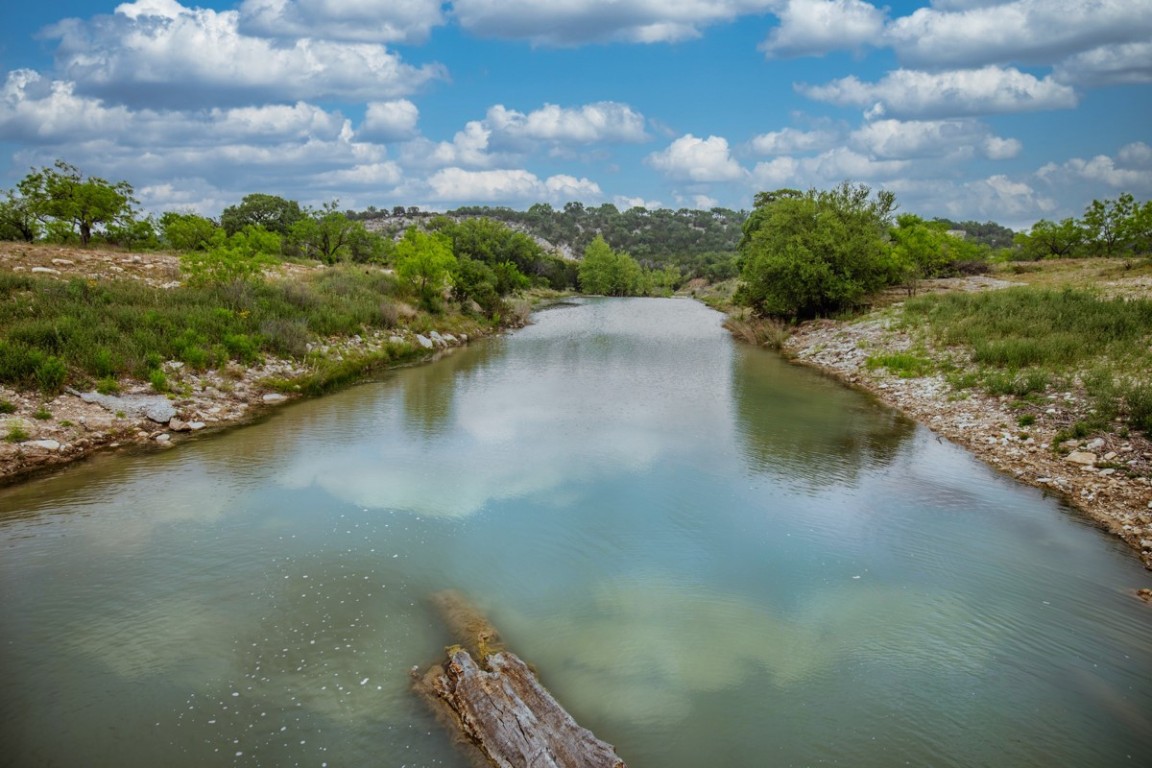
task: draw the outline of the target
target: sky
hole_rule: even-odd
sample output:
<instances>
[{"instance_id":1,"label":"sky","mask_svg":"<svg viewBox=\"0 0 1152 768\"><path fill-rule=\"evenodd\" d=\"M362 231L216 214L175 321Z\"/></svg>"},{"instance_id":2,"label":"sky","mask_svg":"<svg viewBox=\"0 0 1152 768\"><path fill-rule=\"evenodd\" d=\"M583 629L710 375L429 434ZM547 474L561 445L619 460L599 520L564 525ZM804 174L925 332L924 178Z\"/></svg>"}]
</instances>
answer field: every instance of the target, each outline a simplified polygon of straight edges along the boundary
<instances>
[{"instance_id":1,"label":"sky","mask_svg":"<svg viewBox=\"0 0 1152 768\"><path fill-rule=\"evenodd\" d=\"M314 207L336 199L343 210L403 205L441 212L468 204L527 208L536 203L749 210L756 191L829 187L845 180L895 192L901 212L1027 227L1037 220L1079 216L1093 198L1152 197L1152 0L895 0L884 6L860 0L134 0L42 0L4 3L0 11L0 189L10 189L31 170L63 159L90 175L130 182L144 211L188 211L213 216L252 192L274 193Z\"/></svg>"}]
</instances>

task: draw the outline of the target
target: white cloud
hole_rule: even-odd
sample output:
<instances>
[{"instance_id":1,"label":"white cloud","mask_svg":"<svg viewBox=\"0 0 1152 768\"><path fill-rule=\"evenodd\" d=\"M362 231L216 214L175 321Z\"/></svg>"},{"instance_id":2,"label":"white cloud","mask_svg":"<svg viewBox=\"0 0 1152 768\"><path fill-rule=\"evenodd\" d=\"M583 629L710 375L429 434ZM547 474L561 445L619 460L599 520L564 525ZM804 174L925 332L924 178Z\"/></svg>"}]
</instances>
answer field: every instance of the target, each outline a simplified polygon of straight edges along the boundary
<instances>
[{"instance_id":1,"label":"white cloud","mask_svg":"<svg viewBox=\"0 0 1152 768\"><path fill-rule=\"evenodd\" d=\"M965 157L977 152L991 159L1005 159L1015 156L1021 149L1020 142L1014 139L1006 139L993 135L983 123L970 119L924 121L920 120L904 121L888 119L868 122L851 134L849 140L852 145L880 158L902 159L952 156Z\"/></svg>"},{"instance_id":2,"label":"white cloud","mask_svg":"<svg viewBox=\"0 0 1152 768\"><path fill-rule=\"evenodd\" d=\"M416 135L419 116L419 111L416 105L407 99L400 99L382 102L369 102L366 107L365 117L358 132L361 139L385 142L411 139Z\"/></svg>"},{"instance_id":3,"label":"white cloud","mask_svg":"<svg viewBox=\"0 0 1152 768\"><path fill-rule=\"evenodd\" d=\"M762 13L776 5L778 0L555 0L548 2L537 0L455 0L452 13L464 29L479 36L509 39L526 39L538 44L563 46L594 42L628 42L643 43L672 42L699 37L703 28L714 24L731 21L741 15Z\"/></svg>"},{"instance_id":4,"label":"white cloud","mask_svg":"<svg viewBox=\"0 0 1152 768\"><path fill-rule=\"evenodd\" d=\"M716 198L702 194L697 194L690 198L692 207L699 210L709 210L719 206L719 202Z\"/></svg>"},{"instance_id":5,"label":"white cloud","mask_svg":"<svg viewBox=\"0 0 1152 768\"><path fill-rule=\"evenodd\" d=\"M715 182L732 181L743 177L746 173L731 156L727 140L718 136L710 136L706 139L700 139L691 134L687 134L674 141L664 150L650 154L646 161L650 166L672 178L701 182Z\"/></svg>"},{"instance_id":6,"label":"white cloud","mask_svg":"<svg viewBox=\"0 0 1152 768\"><path fill-rule=\"evenodd\" d=\"M1074 55L1063 61L1054 69L1053 77L1060 82L1091 85L1126 84L1142 84L1152 82L1152 42L1144 41L1096 48Z\"/></svg>"},{"instance_id":7,"label":"white cloud","mask_svg":"<svg viewBox=\"0 0 1152 768\"><path fill-rule=\"evenodd\" d=\"M646 200L642 197L616 196L613 201L620 211L625 211L635 207L639 207L651 210L655 210L664 207L659 201L652 201Z\"/></svg>"},{"instance_id":8,"label":"white cloud","mask_svg":"<svg viewBox=\"0 0 1152 768\"><path fill-rule=\"evenodd\" d=\"M490 144L491 130L484 121L469 121L462 130L456 133L451 142L433 142L426 139L419 139L406 143L401 149L401 155L406 165L428 168L435 168L460 165L478 168L490 167L501 159L490 153Z\"/></svg>"},{"instance_id":9,"label":"white cloud","mask_svg":"<svg viewBox=\"0 0 1152 768\"><path fill-rule=\"evenodd\" d=\"M552 142L584 144L607 142L642 142L647 140L644 117L626 104L614 102L598 102L575 108L564 108L551 104L526 114L497 105L487 111L487 124L496 132L510 137Z\"/></svg>"},{"instance_id":10,"label":"white cloud","mask_svg":"<svg viewBox=\"0 0 1152 768\"><path fill-rule=\"evenodd\" d=\"M598 199L603 195L600 187L594 182L565 175L556 175L543 180L527 170L517 169L504 169L475 171L454 167L440 170L428 177L427 184L435 201L536 202L541 200L562 201L577 199Z\"/></svg>"},{"instance_id":11,"label":"white cloud","mask_svg":"<svg viewBox=\"0 0 1152 768\"><path fill-rule=\"evenodd\" d=\"M355 187L373 188L390 187L400 184L403 179L403 172L395 162L388 161L356 165L352 167L318 173L312 177L313 184L324 189L339 190Z\"/></svg>"},{"instance_id":12,"label":"white cloud","mask_svg":"<svg viewBox=\"0 0 1152 768\"><path fill-rule=\"evenodd\" d=\"M395 42L420 43L427 39L432 28L444 22L440 0L340 0L244 0L239 9L239 28L242 33L257 36L282 37L304 37L371 42Z\"/></svg>"},{"instance_id":13,"label":"white cloud","mask_svg":"<svg viewBox=\"0 0 1152 768\"><path fill-rule=\"evenodd\" d=\"M752 139L751 147L755 152L765 155L781 155L824 150L830 148L841 139L837 132L826 130L801 131L791 127L759 135Z\"/></svg>"},{"instance_id":14,"label":"white cloud","mask_svg":"<svg viewBox=\"0 0 1152 768\"><path fill-rule=\"evenodd\" d=\"M902 60L915 66L976 66L985 64L1014 62L1051 63L1084 50L1104 45L1143 41L1152 36L1152 14L1146 2L1138 0L1015 0L991 5L983 3L964 8L922 8L891 23L887 37Z\"/></svg>"},{"instance_id":15,"label":"white cloud","mask_svg":"<svg viewBox=\"0 0 1152 768\"><path fill-rule=\"evenodd\" d=\"M1147 167L1152 158L1152 149L1141 142L1123 147L1115 158L1101 154L1088 159L1072 158L1060 164L1050 163L1041 168L1036 175L1055 187L1072 186L1084 192L1084 183L1095 184L1097 189L1107 189L1113 192L1131 192L1135 194L1147 194L1152 191L1152 175Z\"/></svg>"},{"instance_id":16,"label":"white cloud","mask_svg":"<svg viewBox=\"0 0 1152 768\"><path fill-rule=\"evenodd\" d=\"M200 104L327 98L336 99L376 100L409 94L445 73L440 65L410 66L380 44L344 43L303 38L283 43L240 33L238 12L185 7L171 1L150 0L148 4L123 4L115 15L63 21L46 30L47 37L60 39L55 58L64 78L76 82L78 92L103 96L120 103L187 108Z\"/></svg>"},{"instance_id":17,"label":"white cloud","mask_svg":"<svg viewBox=\"0 0 1152 768\"><path fill-rule=\"evenodd\" d=\"M751 173L752 182L760 189L791 187L827 186L847 179L872 184L896 178L909 172L914 165L908 160L880 159L847 147L838 147L811 157L801 157L782 156L757 164Z\"/></svg>"},{"instance_id":18,"label":"white cloud","mask_svg":"<svg viewBox=\"0 0 1152 768\"><path fill-rule=\"evenodd\" d=\"M774 12L780 17L780 25L772 31L759 48L770 57L785 57L811 55L821 55L830 51L843 49L858 50L866 46L879 44L883 36L886 12L862 0L786 0L785 7Z\"/></svg>"},{"instance_id":19,"label":"white cloud","mask_svg":"<svg viewBox=\"0 0 1152 768\"><path fill-rule=\"evenodd\" d=\"M133 116L126 107L105 108L99 100L75 95L73 83L61 81L51 81L34 71L23 69L10 72L0 92L0 140L34 143L66 142L104 135L114 135L123 132L132 122Z\"/></svg>"},{"instance_id":20,"label":"white cloud","mask_svg":"<svg viewBox=\"0 0 1152 768\"><path fill-rule=\"evenodd\" d=\"M864 107L870 116L915 117L955 117L1069 108L1075 107L1078 99L1072 88L1053 81L1049 76L1041 79L1014 69L989 66L977 69L931 72L902 69L891 71L876 83L865 83L852 75L821 86L799 85L798 90L809 98L838 105Z\"/></svg>"}]
</instances>

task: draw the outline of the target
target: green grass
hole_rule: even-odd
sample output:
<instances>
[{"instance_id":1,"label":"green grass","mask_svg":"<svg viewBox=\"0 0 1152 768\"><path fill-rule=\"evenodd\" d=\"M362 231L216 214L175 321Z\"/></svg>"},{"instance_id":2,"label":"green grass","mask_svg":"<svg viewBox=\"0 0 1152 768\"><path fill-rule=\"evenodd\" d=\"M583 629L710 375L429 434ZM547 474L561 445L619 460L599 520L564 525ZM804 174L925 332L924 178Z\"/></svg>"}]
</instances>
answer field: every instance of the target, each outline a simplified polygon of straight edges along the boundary
<instances>
[{"instance_id":1,"label":"green grass","mask_svg":"<svg viewBox=\"0 0 1152 768\"><path fill-rule=\"evenodd\" d=\"M8 430L5 436L5 440L10 443L16 443L23 442L30 439L30 434L24 424L18 421L15 421L9 424Z\"/></svg>"},{"instance_id":2,"label":"green grass","mask_svg":"<svg viewBox=\"0 0 1152 768\"><path fill-rule=\"evenodd\" d=\"M350 265L330 268L294 281L250 281L162 290L134 281L65 281L13 273L0 273L0 383L54 394L68 384L89 385L127 376L150 381L159 392L167 382L158 371L163 360L180 360L196 371L218 367L230 361L253 365L266 354L303 359L308 343L328 336L344 336L393 327L399 322L395 303L406 298L393 277L379 270ZM419 315L407 319L409 327L420 328L466 323L462 317L446 315L435 319ZM482 321L469 320L471 333Z\"/></svg>"},{"instance_id":3,"label":"green grass","mask_svg":"<svg viewBox=\"0 0 1152 768\"><path fill-rule=\"evenodd\" d=\"M1068 428L1060 439L1076 438L1107 428L1118 418L1128 426L1152 434L1152 389L1147 372L1152 369L1152 300L1103 299L1085 291L1070 289L1017 288L983 293L935 295L911 299L905 303L905 324L924 329L941 344L966 350L976 370L949 376L956 389L979 387L992 394L1030 398L1079 378L1092 402L1093 416Z\"/></svg>"},{"instance_id":4,"label":"green grass","mask_svg":"<svg viewBox=\"0 0 1152 768\"><path fill-rule=\"evenodd\" d=\"M871 356L866 360L866 367L870 370L885 368L892 374L904 378L917 378L930 374L934 369L933 361L927 358L908 353L894 353Z\"/></svg>"}]
</instances>

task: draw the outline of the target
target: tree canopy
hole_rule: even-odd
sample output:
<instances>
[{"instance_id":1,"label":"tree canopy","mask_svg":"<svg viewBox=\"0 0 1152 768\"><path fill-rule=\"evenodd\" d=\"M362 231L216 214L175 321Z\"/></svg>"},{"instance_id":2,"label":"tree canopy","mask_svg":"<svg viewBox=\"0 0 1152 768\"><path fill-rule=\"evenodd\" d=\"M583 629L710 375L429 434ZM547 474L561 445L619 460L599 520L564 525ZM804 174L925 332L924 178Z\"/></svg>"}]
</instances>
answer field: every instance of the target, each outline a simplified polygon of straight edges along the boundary
<instances>
[{"instance_id":1,"label":"tree canopy","mask_svg":"<svg viewBox=\"0 0 1152 768\"><path fill-rule=\"evenodd\" d=\"M602 236L597 236L586 248L579 269L580 290L590 294L613 296L635 295L641 292L642 282L642 273L639 264L625 252L613 250Z\"/></svg>"},{"instance_id":2,"label":"tree canopy","mask_svg":"<svg viewBox=\"0 0 1152 768\"><path fill-rule=\"evenodd\" d=\"M893 194L882 190L874 196L869 186L844 183L831 190L800 193L792 189L757 195L757 208L748 219L742 244L742 282L737 298L760 315L803 318L824 315L861 304L868 295L903 276L887 240L895 203Z\"/></svg>"},{"instance_id":3,"label":"tree canopy","mask_svg":"<svg viewBox=\"0 0 1152 768\"><path fill-rule=\"evenodd\" d=\"M220 222L228 235L234 234L247 226L259 226L283 236L287 236L292 226L304 217L304 212L296 201L265 193L253 193L245 196L239 204L227 207L222 212Z\"/></svg>"},{"instance_id":4,"label":"tree canopy","mask_svg":"<svg viewBox=\"0 0 1152 768\"><path fill-rule=\"evenodd\" d=\"M133 215L133 187L126 181L110 182L95 176L85 176L78 168L59 159L52 167L45 167L31 173L18 184L19 194L25 211L44 225L59 239L65 239L71 234L78 237L82 245L88 245L96 229L130 220Z\"/></svg>"}]
</instances>

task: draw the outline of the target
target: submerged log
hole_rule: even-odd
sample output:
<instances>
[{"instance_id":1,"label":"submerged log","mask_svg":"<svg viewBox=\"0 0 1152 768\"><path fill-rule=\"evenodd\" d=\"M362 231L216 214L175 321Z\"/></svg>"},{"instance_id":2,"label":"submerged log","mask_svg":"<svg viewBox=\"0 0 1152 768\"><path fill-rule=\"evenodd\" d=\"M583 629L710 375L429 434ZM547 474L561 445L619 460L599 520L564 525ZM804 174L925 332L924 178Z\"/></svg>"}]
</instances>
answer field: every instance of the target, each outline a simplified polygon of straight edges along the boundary
<instances>
[{"instance_id":1,"label":"submerged log","mask_svg":"<svg viewBox=\"0 0 1152 768\"><path fill-rule=\"evenodd\" d=\"M432 598L448 625L464 645L449 646L446 662L434 665L421 675L414 675L414 689L429 703L443 724L452 731L475 765L511 768L627 768L611 746L597 738L573 719L541 684L526 662L507 650L494 627L459 593L443 592Z\"/></svg>"}]
</instances>

